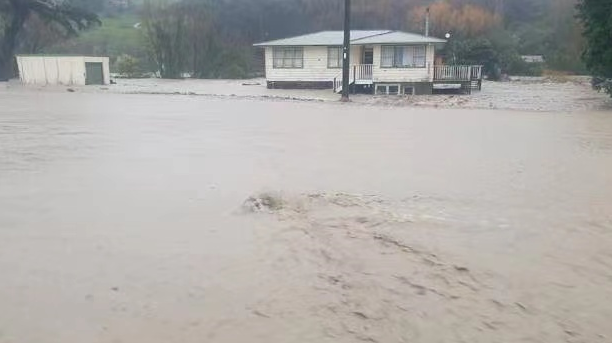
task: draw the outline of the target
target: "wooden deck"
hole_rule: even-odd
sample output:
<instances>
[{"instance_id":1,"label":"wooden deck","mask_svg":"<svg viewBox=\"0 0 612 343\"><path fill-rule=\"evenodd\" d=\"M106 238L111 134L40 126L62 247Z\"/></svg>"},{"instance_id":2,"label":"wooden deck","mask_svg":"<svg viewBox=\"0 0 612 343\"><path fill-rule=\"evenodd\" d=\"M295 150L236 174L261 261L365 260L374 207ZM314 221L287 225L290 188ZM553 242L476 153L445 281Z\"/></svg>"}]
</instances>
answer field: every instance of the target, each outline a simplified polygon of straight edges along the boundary
<instances>
[{"instance_id":1,"label":"wooden deck","mask_svg":"<svg viewBox=\"0 0 612 343\"><path fill-rule=\"evenodd\" d=\"M436 85L456 85L467 93L471 93L472 90L481 90L482 82L482 70L483 66L479 65L438 65L433 67L433 78L434 89ZM352 65L349 71L349 85L366 85L373 84L373 73L374 69L372 64L360 64L356 65ZM333 92L339 92L342 90L342 76L341 74L333 79Z\"/></svg>"},{"instance_id":2,"label":"wooden deck","mask_svg":"<svg viewBox=\"0 0 612 343\"><path fill-rule=\"evenodd\" d=\"M483 75L482 73L483 65L439 65L434 67L434 76L433 81L435 90L436 85L457 85L465 92L469 94L474 90L481 90L482 86L482 81Z\"/></svg>"}]
</instances>

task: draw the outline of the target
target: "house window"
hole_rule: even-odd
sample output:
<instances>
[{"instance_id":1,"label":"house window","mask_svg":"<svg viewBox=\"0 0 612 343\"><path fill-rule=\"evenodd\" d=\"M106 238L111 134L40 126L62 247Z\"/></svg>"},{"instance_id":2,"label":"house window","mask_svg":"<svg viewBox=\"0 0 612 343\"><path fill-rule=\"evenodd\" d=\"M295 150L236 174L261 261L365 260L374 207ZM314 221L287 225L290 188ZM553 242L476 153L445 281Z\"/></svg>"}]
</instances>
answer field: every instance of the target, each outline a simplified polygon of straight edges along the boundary
<instances>
[{"instance_id":1,"label":"house window","mask_svg":"<svg viewBox=\"0 0 612 343\"><path fill-rule=\"evenodd\" d=\"M341 68L343 63L343 56L342 47L328 47L328 68Z\"/></svg>"},{"instance_id":2,"label":"house window","mask_svg":"<svg viewBox=\"0 0 612 343\"><path fill-rule=\"evenodd\" d=\"M400 85L396 84L377 84L375 90L375 94L378 95L400 95Z\"/></svg>"},{"instance_id":3,"label":"house window","mask_svg":"<svg viewBox=\"0 0 612 343\"><path fill-rule=\"evenodd\" d=\"M426 65L426 46L381 46L381 67L386 68L424 68Z\"/></svg>"},{"instance_id":4,"label":"house window","mask_svg":"<svg viewBox=\"0 0 612 343\"><path fill-rule=\"evenodd\" d=\"M403 89L403 94L406 95L414 95L415 93L414 87L410 86L404 86Z\"/></svg>"},{"instance_id":5,"label":"house window","mask_svg":"<svg viewBox=\"0 0 612 343\"><path fill-rule=\"evenodd\" d=\"M303 47L276 47L273 51L273 68L303 68Z\"/></svg>"}]
</instances>

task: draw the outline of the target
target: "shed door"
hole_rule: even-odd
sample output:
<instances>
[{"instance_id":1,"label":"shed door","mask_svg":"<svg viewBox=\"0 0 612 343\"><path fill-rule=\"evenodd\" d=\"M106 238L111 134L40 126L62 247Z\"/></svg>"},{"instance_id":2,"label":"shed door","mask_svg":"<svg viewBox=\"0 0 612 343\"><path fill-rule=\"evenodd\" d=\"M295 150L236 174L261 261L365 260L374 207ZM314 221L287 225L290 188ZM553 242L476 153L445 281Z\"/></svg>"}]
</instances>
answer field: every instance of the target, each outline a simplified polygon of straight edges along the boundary
<instances>
[{"instance_id":1,"label":"shed door","mask_svg":"<svg viewBox=\"0 0 612 343\"><path fill-rule=\"evenodd\" d=\"M85 62L86 72L86 85L104 85L103 68L103 63L99 62Z\"/></svg>"}]
</instances>

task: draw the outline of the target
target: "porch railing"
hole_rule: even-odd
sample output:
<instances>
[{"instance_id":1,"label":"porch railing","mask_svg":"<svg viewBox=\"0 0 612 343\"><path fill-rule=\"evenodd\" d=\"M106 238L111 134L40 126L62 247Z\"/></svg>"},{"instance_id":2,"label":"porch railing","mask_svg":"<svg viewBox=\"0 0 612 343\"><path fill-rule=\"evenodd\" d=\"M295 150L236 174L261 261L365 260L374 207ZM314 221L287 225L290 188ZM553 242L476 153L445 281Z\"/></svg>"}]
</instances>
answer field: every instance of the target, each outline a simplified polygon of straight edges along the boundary
<instances>
[{"instance_id":1,"label":"porch railing","mask_svg":"<svg viewBox=\"0 0 612 343\"><path fill-rule=\"evenodd\" d=\"M373 64L358 64L356 65L352 65L349 69L349 84L371 84L373 79ZM333 91L337 92L341 91L342 87L342 72L333 78Z\"/></svg>"},{"instance_id":2,"label":"porch railing","mask_svg":"<svg viewBox=\"0 0 612 343\"><path fill-rule=\"evenodd\" d=\"M334 77L333 82L333 92L336 93L341 91L342 87L342 76L341 74L338 76Z\"/></svg>"},{"instance_id":3,"label":"porch railing","mask_svg":"<svg viewBox=\"0 0 612 343\"><path fill-rule=\"evenodd\" d=\"M373 78L373 65L371 64L359 64L353 66L353 80L356 81L371 81Z\"/></svg>"},{"instance_id":4,"label":"porch railing","mask_svg":"<svg viewBox=\"0 0 612 343\"><path fill-rule=\"evenodd\" d=\"M482 80L482 66L478 65L439 65L434 67L434 81L465 81Z\"/></svg>"},{"instance_id":5,"label":"porch railing","mask_svg":"<svg viewBox=\"0 0 612 343\"><path fill-rule=\"evenodd\" d=\"M482 80L483 75L482 74L483 65L473 65L471 71L471 80Z\"/></svg>"}]
</instances>

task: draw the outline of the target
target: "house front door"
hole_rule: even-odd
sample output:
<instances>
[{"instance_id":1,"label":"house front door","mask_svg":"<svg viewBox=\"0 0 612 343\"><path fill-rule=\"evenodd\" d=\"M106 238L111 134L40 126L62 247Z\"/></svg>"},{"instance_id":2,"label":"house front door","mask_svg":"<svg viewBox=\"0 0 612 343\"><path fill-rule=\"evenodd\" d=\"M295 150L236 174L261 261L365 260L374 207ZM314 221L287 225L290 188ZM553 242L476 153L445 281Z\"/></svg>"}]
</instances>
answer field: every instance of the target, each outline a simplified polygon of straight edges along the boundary
<instances>
[{"instance_id":1,"label":"house front door","mask_svg":"<svg viewBox=\"0 0 612 343\"><path fill-rule=\"evenodd\" d=\"M373 64L373 48L371 47L363 47L363 51L362 62L364 64Z\"/></svg>"}]
</instances>

